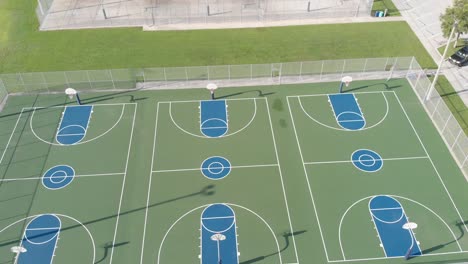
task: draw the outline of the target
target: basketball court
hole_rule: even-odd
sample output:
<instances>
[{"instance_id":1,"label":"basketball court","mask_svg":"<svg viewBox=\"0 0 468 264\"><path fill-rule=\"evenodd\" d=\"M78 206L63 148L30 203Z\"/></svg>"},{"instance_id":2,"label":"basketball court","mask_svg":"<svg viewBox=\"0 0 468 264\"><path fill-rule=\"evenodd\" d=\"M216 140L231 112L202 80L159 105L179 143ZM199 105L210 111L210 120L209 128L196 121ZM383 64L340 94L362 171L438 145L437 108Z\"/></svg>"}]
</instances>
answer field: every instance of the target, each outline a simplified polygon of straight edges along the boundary
<instances>
[{"instance_id":1,"label":"basketball court","mask_svg":"<svg viewBox=\"0 0 468 264\"><path fill-rule=\"evenodd\" d=\"M377 263L427 263L441 261L460 261L468 258L466 191L466 181L406 80L353 81L340 88L340 82L234 88L219 88L211 95L206 89L117 92L113 93L81 93L81 105L64 94L11 96L0 116L0 231L0 263L89 263L149 263L164 264L181 263L222 264Z\"/></svg>"}]
</instances>

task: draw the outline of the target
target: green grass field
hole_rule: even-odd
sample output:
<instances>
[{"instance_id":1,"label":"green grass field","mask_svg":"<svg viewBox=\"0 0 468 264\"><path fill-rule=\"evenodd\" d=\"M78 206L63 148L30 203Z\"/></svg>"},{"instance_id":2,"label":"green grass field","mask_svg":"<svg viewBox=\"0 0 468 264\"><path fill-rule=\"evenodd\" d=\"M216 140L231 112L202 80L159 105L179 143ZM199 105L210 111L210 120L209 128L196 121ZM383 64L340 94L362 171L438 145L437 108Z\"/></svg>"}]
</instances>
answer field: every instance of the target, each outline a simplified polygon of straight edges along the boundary
<instances>
[{"instance_id":1,"label":"green grass field","mask_svg":"<svg viewBox=\"0 0 468 264\"><path fill-rule=\"evenodd\" d=\"M2 62L0 72L60 71L65 70L174 66L193 66L262 63L333 59L415 56L423 68L436 68L435 64L408 25L404 22L343 24L247 29L182 31L168 32L144 32L139 28L104 29L98 30L76 30L39 32L34 10L36 3L28 0L7 0L0 3L0 58Z\"/></svg>"},{"instance_id":2,"label":"green grass field","mask_svg":"<svg viewBox=\"0 0 468 264\"><path fill-rule=\"evenodd\" d=\"M391 0L374 0L374 3L372 9L372 14L375 14L375 11L383 11L386 9L388 9L387 14L387 16L401 16L401 15L399 11Z\"/></svg>"},{"instance_id":3,"label":"green grass field","mask_svg":"<svg viewBox=\"0 0 468 264\"><path fill-rule=\"evenodd\" d=\"M207 110L199 102L210 98L205 89L146 91L133 91L114 93L83 93L81 97L85 105L94 107L81 142L74 145L60 145L57 139L65 119L64 109L73 109L74 101L62 95L11 96L0 117L0 208L3 213L0 222L0 263L13 263L14 257L9 248L23 243L24 230L32 230L28 223L39 214L55 214L62 222L53 263L159 263L200 263L199 257L216 256L216 252L203 250L208 244L201 243L206 231L201 224L201 213L211 204L225 203L234 211L240 264L341 263L443 263L468 260L467 217L466 181L406 80L395 79L388 81L354 81L344 93L356 98L364 125L363 129L345 129L356 117L346 119L346 112L335 112L346 104L330 104L327 95L337 92L338 83L325 83L219 89L216 93L217 103L227 103L227 127L212 129L227 129L226 134L218 138L207 138L200 126L200 119ZM397 199L409 220L418 224L414 234L423 255L405 261L402 256L386 259L386 251L379 245L384 236L375 229L368 203L372 198L382 194ZM57 165L70 165L76 174L66 186L61 186L70 176L58 174L49 179L61 187L57 189L47 188L45 172ZM203 161L214 156L225 157L231 166L202 165ZM371 158L363 154L357 159L350 156L360 148L375 151L382 158ZM385 246L385 250L402 245L407 237L395 236ZM237 254L223 246L226 242L220 241L222 254ZM383 166L370 173L365 169L381 162ZM211 178L226 170L228 174L218 179ZM210 112L215 116L223 112Z\"/></svg>"}]
</instances>

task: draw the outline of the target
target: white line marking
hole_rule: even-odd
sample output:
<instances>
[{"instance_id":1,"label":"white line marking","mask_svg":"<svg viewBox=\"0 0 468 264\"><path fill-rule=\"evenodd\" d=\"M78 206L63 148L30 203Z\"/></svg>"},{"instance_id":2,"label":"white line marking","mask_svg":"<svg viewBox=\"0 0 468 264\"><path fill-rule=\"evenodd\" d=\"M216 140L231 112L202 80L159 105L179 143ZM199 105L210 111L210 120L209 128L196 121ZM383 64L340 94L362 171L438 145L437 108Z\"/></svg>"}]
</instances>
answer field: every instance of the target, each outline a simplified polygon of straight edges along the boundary
<instances>
[{"instance_id":1,"label":"white line marking","mask_svg":"<svg viewBox=\"0 0 468 264\"><path fill-rule=\"evenodd\" d=\"M394 94L399 104L412 128L420 143L425 153L429 158L429 160L437 175L450 200L456 211L460 219L464 226L466 231L468 231L468 227L467 226L464 222L465 222L458 209L445 184L442 179L441 175L440 175L427 150L420 137L411 121L398 96L395 92Z\"/></svg>"},{"instance_id":2,"label":"white line marking","mask_svg":"<svg viewBox=\"0 0 468 264\"><path fill-rule=\"evenodd\" d=\"M288 218L289 222L289 226L291 231L294 248L295 253L296 257L296 262L299 263L299 259L295 240L294 231L289 210L285 188L279 158L276 142L275 136L271 119L271 116L269 108L268 100L269 99L265 98L266 102L266 105L270 127L273 143L275 151L276 161L278 165L278 169L282 188L284 201L285 203Z\"/></svg>"},{"instance_id":3,"label":"white line marking","mask_svg":"<svg viewBox=\"0 0 468 264\"><path fill-rule=\"evenodd\" d=\"M400 210L404 208L400 207L393 207L391 208L378 208L372 209L372 208L369 210L374 211L378 211L393 210Z\"/></svg>"},{"instance_id":4,"label":"white line marking","mask_svg":"<svg viewBox=\"0 0 468 264\"><path fill-rule=\"evenodd\" d=\"M218 217L206 217L200 218L203 220L219 219L226 219L235 218L235 216L222 216Z\"/></svg>"},{"instance_id":5,"label":"white line marking","mask_svg":"<svg viewBox=\"0 0 468 264\"><path fill-rule=\"evenodd\" d=\"M144 251L145 245L146 229L147 225L148 213L149 204L151 191L152 181L152 176L154 163L155 153L156 139L158 123L159 109L160 102L158 102L156 110L155 124L154 133L153 146L151 162L151 166L149 176L149 180L147 196L145 215L143 229L143 234L140 259L140 264L143 264Z\"/></svg>"},{"instance_id":6,"label":"white line marking","mask_svg":"<svg viewBox=\"0 0 468 264\"><path fill-rule=\"evenodd\" d=\"M120 216L121 208L126 180L128 166L128 162L130 157L131 148L135 122L136 119L137 105L135 105L133 118L128 149L126 162L124 172L125 170L125 173L122 182L123 180L121 191L120 199L118 209L116 222L113 240L112 244L112 248L110 258L110 264L112 263L114 250L115 248L115 242L117 234L118 227Z\"/></svg>"},{"instance_id":7,"label":"white line marking","mask_svg":"<svg viewBox=\"0 0 468 264\"><path fill-rule=\"evenodd\" d=\"M109 173L97 174L93 174L73 175L75 176L71 175L59 176L64 178L73 177L95 177L104 176L119 175L123 175L126 173L122 172L124 173ZM42 176L40 177L36 177L20 178L4 179L0 179L0 182L20 181L27 180L40 180L44 177Z\"/></svg>"},{"instance_id":8,"label":"white line marking","mask_svg":"<svg viewBox=\"0 0 468 264\"><path fill-rule=\"evenodd\" d=\"M307 183L311 199L315 214L316 219L319 229L319 231L324 249L327 261L329 261L329 258L325 243L323 234L318 215L318 213L313 196L309 179L308 178L307 170L305 165L303 156L295 125L295 123L292 112L289 100L289 98L287 98L288 107L291 119L293 126L294 133L295 135L298 148L303 166L304 173Z\"/></svg>"},{"instance_id":9,"label":"white line marking","mask_svg":"<svg viewBox=\"0 0 468 264\"><path fill-rule=\"evenodd\" d=\"M277 164L264 164L262 165L246 165L232 166L228 167L232 169L243 168L247 168L266 167L273 167L280 166ZM189 169L180 169L162 170L156 170L152 171L153 173L168 172L173 172L192 171L198 171L201 169L209 169L207 168L191 168ZM226 167L221 167L224 168L228 168ZM214 169L216 168L211 168Z\"/></svg>"},{"instance_id":10,"label":"white line marking","mask_svg":"<svg viewBox=\"0 0 468 264\"><path fill-rule=\"evenodd\" d=\"M11 133L8 141L6 146L0 159L0 164L1 164L3 160L7 150L8 150L8 148L13 136L18 124L20 119L23 112L23 109L22 109L18 117L15 125L12 132Z\"/></svg>"},{"instance_id":11,"label":"white line marking","mask_svg":"<svg viewBox=\"0 0 468 264\"><path fill-rule=\"evenodd\" d=\"M329 164L340 163L344 163L359 162L363 160L345 160L343 161L327 161L309 162L305 162L303 163L309 165L318 164ZM427 159L430 157L426 156L420 156L418 157L409 157L395 158L377 159L376 160L388 161L403 160L425 159Z\"/></svg>"}]
</instances>

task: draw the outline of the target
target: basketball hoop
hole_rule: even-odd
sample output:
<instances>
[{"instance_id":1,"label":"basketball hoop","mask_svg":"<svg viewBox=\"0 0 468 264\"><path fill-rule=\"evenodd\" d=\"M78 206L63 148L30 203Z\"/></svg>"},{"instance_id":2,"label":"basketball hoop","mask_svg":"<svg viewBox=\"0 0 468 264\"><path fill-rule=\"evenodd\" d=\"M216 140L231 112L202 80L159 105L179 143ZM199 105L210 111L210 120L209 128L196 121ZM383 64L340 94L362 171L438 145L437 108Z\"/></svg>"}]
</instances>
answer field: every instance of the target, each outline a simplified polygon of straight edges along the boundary
<instances>
[{"instance_id":1,"label":"basketball hoop","mask_svg":"<svg viewBox=\"0 0 468 264\"><path fill-rule=\"evenodd\" d=\"M226 239L226 236L223 235L219 233L217 233L211 236L211 240L216 241L222 241Z\"/></svg>"},{"instance_id":2,"label":"basketball hoop","mask_svg":"<svg viewBox=\"0 0 468 264\"><path fill-rule=\"evenodd\" d=\"M206 87L206 89L208 89L209 90L211 94L211 98L214 100L215 99L214 96L214 91L219 87L216 84L212 83L208 83Z\"/></svg>"},{"instance_id":3,"label":"basketball hoop","mask_svg":"<svg viewBox=\"0 0 468 264\"><path fill-rule=\"evenodd\" d=\"M24 253L27 252L27 249L21 246L13 246L12 248L11 246L11 250L10 248L11 252L12 252L16 254Z\"/></svg>"},{"instance_id":4,"label":"basketball hoop","mask_svg":"<svg viewBox=\"0 0 468 264\"><path fill-rule=\"evenodd\" d=\"M419 226L416 223L412 222L409 222L405 223L402 227L403 229L410 230L416 229Z\"/></svg>"},{"instance_id":5,"label":"basketball hoop","mask_svg":"<svg viewBox=\"0 0 468 264\"><path fill-rule=\"evenodd\" d=\"M77 91L75 89L71 88L67 88L65 91L66 95L68 95L69 99L73 99L73 95L74 97L77 93Z\"/></svg>"},{"instance_id":6,"label":"basketball hoop","mask_svg":"<svg viewBox=\"0 0 468 264\"><path fill-rule=\"evenodd\" d=\"M351 76L347 76L343 77L341 81L344 83L347 88L349 85L352 81L353 80Z\"/></svg>"}]
</instances>

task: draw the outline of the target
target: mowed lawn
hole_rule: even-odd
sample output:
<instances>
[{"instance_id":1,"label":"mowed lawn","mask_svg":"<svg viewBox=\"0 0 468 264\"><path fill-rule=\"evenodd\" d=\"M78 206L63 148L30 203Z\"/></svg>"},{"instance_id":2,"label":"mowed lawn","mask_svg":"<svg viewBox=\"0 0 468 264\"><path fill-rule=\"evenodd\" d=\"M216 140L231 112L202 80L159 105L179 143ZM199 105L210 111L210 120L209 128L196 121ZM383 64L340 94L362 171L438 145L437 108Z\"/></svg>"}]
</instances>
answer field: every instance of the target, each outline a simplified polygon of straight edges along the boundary
<instances>
[{"instance_id":1,"label":"mowed lawn","mask_svg":"<svg viewBox=\"0 0 468 264\"><path fill-rule=\"evenodd\" d=\"M390 22L322 25L245 29L156 32L143 32L141 28L130 28L58 31L40 32L34 10L37 2L29 0L2 0L0 4L0 57L1 61L0 72L20 72L143 67L180 66L262 63L332 59L411 56L415 56L423 68L432 68L436 66L417 38L405 22Z\"/></svg>"}]
</instances>

